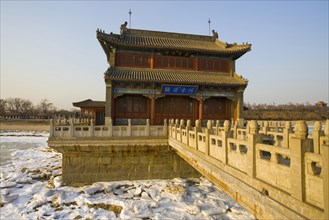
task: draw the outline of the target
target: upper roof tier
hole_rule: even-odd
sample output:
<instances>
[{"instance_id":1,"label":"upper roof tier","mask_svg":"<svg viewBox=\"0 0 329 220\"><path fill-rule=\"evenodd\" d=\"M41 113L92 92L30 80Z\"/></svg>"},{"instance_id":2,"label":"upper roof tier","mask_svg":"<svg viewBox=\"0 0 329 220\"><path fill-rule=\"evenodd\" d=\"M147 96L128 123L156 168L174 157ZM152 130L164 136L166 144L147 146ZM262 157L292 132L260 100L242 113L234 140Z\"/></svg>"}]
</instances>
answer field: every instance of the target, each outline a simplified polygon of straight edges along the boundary
<instances>
[{"instance_id":1,"label":"upper roof tier","mask_svg":"<svg viewBox=\"0 0 329 220\"><path fill-rule=\"evenodd\" d=\"M101 30L97 29L97 38L103 47L111 47L116 48L118 47L130 49L146 49L161 50L180 51L192 53L197 53L213 55L219 55L231 57L234 59L238 59L242 55L251 50L251 44L243 44L239 45L235 43L231 44L225 43L217 39L218 35L214 30L213 32L213 36L196 35L155 31L131 29L126 28L123 24L121 27L121 34L116 34L112 33L108 34Z\"/></svg>"}]
</instances>

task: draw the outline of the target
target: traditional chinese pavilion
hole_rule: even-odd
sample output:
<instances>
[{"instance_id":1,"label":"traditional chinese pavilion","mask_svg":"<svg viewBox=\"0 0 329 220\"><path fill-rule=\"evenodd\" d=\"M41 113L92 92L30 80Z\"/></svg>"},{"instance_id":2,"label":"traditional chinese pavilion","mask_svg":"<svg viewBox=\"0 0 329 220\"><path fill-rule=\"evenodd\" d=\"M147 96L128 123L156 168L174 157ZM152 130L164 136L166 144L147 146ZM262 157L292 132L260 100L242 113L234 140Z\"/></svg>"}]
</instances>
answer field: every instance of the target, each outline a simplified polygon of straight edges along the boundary
<instances>
[{"instance_id":1,"label":"traditional chinese pavilion","mask_svg":"<svg viewBox=\"0 0 329 220\"><path fill-rule=\"evenodd\" d=\"M241 44L243 45L225 43L218 39L218 33L213 30L213 36L208 36L165 32L133 29L127 29L127 22L121 26L120 34L108 33L98 29L97 38L106 55L109 67L105 73L106 94L105 111L105 124L109 123L111 117L114 124L121 124L126 123L127 119L132 119L132 124L144 124L146 119L150 119L151 125L163 124L164 119L181 119L194 121L198 119L204 122L208 120L237 120L242 118L243 94L248 82L235 72L235 61L251 49L251 44Z\"/></svg>"}]
</instances>

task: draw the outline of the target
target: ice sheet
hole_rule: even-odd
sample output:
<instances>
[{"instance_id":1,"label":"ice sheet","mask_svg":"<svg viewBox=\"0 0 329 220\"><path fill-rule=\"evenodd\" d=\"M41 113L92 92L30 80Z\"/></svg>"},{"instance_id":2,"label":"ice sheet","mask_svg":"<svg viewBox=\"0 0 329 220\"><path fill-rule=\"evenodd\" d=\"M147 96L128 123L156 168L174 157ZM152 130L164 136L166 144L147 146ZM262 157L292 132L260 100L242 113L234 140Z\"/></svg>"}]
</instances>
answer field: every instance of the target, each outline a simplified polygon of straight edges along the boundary
<instances>
[{"instance_id":1,"label":"ice sheet","mask_svg":"<svg viewBox=\"0 0 329 220\"><path fill-rule=\"evenodd\" d=\"M47 135L35 137L29 133L27 137L23 132L16 135L14 131L11 135L1 136L1 151L10 151L10 162L1 165L0 180L1 198L0 219L76 219L80 218L101 219L140 219L144 218L157 219L255 219L252 215L205 178L182 179L178 178L167 180L123 181L117 182L98 182L91 185L79 187L71 187L63 185L61 181L61 154L55 152L47 146Z\"/></svg>"}]
</instances>

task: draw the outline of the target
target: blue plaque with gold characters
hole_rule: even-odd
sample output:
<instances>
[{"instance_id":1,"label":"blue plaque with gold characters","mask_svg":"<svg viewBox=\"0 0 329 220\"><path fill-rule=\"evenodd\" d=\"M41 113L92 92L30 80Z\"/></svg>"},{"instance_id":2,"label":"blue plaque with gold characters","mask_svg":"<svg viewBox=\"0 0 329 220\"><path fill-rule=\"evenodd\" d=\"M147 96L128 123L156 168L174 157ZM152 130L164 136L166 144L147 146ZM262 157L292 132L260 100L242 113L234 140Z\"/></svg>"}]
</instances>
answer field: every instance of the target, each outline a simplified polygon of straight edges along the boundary
<instances>
[{"instance_id":1,"label":"blue plaque with gold characters","mask_svg":"<svg viewBox=\"0 0 329 220\"><path fill-rule=\"evenodd\" d=\"M197 91L198 86L188 85L162 85L162 94L182 95L192 95L196 93Z\"/></svg>"}]
</instances>

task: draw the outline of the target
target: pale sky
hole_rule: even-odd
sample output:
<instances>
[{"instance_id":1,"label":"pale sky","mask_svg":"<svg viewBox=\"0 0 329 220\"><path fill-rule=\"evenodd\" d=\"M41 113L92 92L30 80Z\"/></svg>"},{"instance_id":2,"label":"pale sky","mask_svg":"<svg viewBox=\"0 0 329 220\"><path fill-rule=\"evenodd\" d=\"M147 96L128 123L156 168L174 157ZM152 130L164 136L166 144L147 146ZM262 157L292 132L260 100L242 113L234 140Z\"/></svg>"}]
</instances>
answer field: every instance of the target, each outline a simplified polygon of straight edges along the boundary
<instances>
[{"instance_id":1,"label":"pale sky","mask_svg":"<svg viewBox=\"0 0 329 220\"><path fill-rule=\"evenodd\" d=\"M128 10L132 9L131 28L192 34L208 35L208 19L211 19L211 28L218 32L220 40L230 43L252 43L252 50L237 60L236 65L237 73L248 79L250 83L245 91L245 102L254 103L270 103L283 104L291 102L296 103L314 103L320 100L329 103L328 44L328 1L180 1L42 1L1 1L1 98L18 97L31 100L35 105L45 98L59 108L72 109L72 103L90 98L94 100L105 100L105 86L103 74L108 67L105 55L96 37L96 29L100 28L108 32L119 33L120 25L129 19Z\"/></svg>"}]
</instances>

